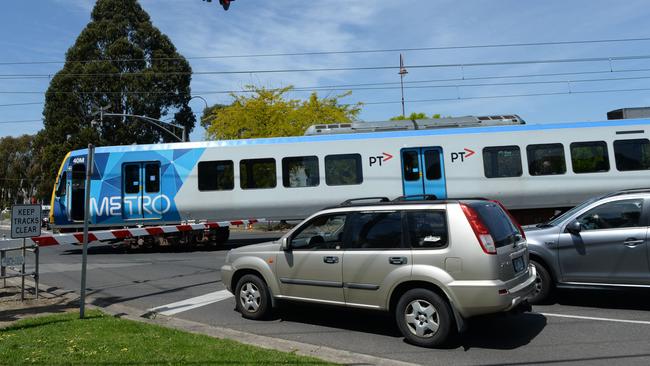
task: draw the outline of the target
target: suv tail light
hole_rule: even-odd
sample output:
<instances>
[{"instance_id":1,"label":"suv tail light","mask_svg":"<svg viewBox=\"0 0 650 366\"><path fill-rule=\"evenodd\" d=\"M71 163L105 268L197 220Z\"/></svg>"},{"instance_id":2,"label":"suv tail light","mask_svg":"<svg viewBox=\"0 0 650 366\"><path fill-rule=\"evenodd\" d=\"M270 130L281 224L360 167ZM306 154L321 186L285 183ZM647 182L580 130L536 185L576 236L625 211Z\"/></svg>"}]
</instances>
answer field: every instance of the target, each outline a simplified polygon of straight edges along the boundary
<instances>
[{"instance_id":1,"label":"suv tail light","mask_svg":"<svg viewBox=\"0 0 650 366\"><path fill-rule=\"evenodd\" d=\"M487 254L493 255L497 253L496 248L493 237L491 235L488 229L485 225L481 220L476 211L472 208L464 204L460 205L474 232L480 244L483 251Z\"/></svg>"},{"instance_id":2,"label":"suv tail light","mask_svg":"<svg viewBox=\"0 0 650 366\"><path fill-rule=\"evenodd\" d=\"M500 201L494 200L490 200L493 202L499 205L503 210L509 217L514 224L515 224L519 231L523 239L526 239L525 233L522 227L521 226L511 213L505 207Z\"/></svg>"}]
</instances>

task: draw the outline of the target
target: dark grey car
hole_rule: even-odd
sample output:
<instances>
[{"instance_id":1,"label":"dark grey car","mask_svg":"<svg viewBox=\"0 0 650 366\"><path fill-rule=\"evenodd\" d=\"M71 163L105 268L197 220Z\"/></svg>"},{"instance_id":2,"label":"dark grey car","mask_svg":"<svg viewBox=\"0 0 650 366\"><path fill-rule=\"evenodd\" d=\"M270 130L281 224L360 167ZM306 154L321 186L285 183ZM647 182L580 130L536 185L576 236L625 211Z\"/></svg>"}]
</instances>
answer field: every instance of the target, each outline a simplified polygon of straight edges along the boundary
<instances>
[{"instance_id":1,"label":"dark grey car","mask_svg":"<svg viewBox=\"0 0 650 366\"><path fill-rule=\"evenodd\" d=\"M529 300L532 304L546 301L555 287L650 287L650 254L647 241L650 207L650 189L636 189L616 192L589 200L548 222L532 226L524 227L530 251L530 261L537 269L536 293Z\"/></svg>"}]
</instances>

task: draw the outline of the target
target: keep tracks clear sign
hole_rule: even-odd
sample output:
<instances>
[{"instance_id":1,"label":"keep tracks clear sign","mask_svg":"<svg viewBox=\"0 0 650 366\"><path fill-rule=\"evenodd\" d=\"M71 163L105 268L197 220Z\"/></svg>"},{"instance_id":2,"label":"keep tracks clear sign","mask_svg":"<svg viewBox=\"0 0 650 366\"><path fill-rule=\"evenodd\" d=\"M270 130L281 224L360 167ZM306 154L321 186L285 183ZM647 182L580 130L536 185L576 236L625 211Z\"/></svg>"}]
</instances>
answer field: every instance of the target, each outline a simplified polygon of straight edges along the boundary
<instances>
[{"instance_id":1,"label":"keep tracks clear sign","mask_svg":"<svg viewBox=\"0 0 650 366\"><path fill-rule=\"evenodd\" d=\"M26 238L41 236L41 205L12 205L11 226L11 238Z\"/></svg>"}]
</instances>

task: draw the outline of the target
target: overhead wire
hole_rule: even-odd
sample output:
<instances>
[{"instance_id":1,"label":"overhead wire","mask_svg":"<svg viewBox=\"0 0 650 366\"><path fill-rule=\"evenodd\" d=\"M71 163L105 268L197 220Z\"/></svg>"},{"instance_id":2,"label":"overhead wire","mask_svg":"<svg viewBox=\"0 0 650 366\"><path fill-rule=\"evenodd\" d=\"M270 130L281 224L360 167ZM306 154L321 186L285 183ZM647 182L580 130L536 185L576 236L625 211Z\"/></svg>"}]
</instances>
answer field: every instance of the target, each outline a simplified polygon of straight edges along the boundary
<instances>
[{"instance_id":1,"label":"overhead wire","mask_svg":"<svg viewBox=\"0 0 650 366\"><path fill-rule=\"evenodd\" d=\"M263 69L255 70L233 70L205 71L188 72L176 71L159 72L153 71L144 72L88 73L63 73L58 75L72 77L150 77L156 75L162 75L166 76L177 75L215 75L248 74L289 73L346 71L364 71L398 69L401 67L393 65L383 65L381 66L330 67L318 68ZM465 63L430 64L412 65L406 65L403 67L410 69L446 68L459 67L465 68L470 67L501 66L570 63L601 62L606 61L610 62L617 61L644 60L650 59L650 55L630 55L628 56L592 57L580 58L549 59L539 60L521 60ZM51 74L0 74L0 78L19 78L51 77Z\"/></svg>"},{"instance_id":2,"label":"overhead wire","mask_svg":"<svg viewBox=\"0 0 650 366\"><path fill-rule=\"evenodd\" d=\"M441 98L429 99L409 100L405 100L405 103L439 102L461 100L484 99L494 99L505 98L526 97L549 96L563 95L604 93L619 92L650 91L650 87L646 88L613 89L574 91L539 93L512 94L500 95L476 96L471 96L467 97L459 96L455 98ZM397 101L363 102L363 105L371 105L392 104L401 103L401 100Z\"/></svg>"},{"instance_id":3,"label":"overhead wire","mask_svg":"<svg viewBox=\"0 0 650 366\"><path fill-rule=\"evenodd\" d=\"M478 45L465 45L399 48L348 50L315 51L299 52L268 53L229 55L199 56L177 57L149 58L130 58L111 60L94 59L86 60L31 61L6 61L0 62L0 66L7 65L23 65L62 64L67 62L76 63L87 63L111 61L118 62L127 62L160 61L216 59L243 58L282 57L310 56L352 54L377 53L406 52L431 51L473 49L520 47L528 47L585 44L612 43L650 41L650 37L637 37L632 38L595 39L589 40L554 41L532 42L510 43L502 43Z\"/></svg>"},{"instance_id":4,"label":"overhead wire","mask_svg":"<svg viewBox=\"0 0 650 366\"><path fill-rule=\"evenodd\" d=\"M489 83L462 84L436 85L426 85L404 86L405 89L458 88L500 86L533 85L560 84L574 84L594 82L623 81L643 80L650 79L650 75L641 75L643 76L620 77L588 79L543 80L535 81L520 81ZM298 87L291 89L291 91L306 92L317 91L372 90L387 90L400 89L400 86L371 86L374 85L384 85L393 83L375 83L373 84L346 84L339 86L328 86ZM146 94L160 95L163 94L177 94L172 92L148 91L54 91L54 94ZM238 90L195 91L193 94L205 94L253 93L254 91L242 89ZM43 94L43 91L0 91L0 94ZM268 90L280 90L280 88L274 88ZM26 104L43 104L41 103L23 103ZM416 81L423 84L426 81ZM447 79L456 81L458 79ZM463 80L471 80L469 79L460 79Z\"/></svg>"}]
</instances>

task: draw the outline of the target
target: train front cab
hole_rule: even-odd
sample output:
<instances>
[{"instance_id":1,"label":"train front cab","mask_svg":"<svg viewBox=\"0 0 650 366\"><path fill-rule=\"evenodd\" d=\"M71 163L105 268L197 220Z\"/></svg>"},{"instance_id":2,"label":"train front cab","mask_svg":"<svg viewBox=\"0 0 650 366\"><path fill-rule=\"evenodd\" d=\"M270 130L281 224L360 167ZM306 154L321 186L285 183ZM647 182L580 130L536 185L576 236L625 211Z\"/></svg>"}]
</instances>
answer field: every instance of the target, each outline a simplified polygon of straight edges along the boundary
<instances>
[{"instance_id":1,"label":"train front cab","mask_svg":"<svg viewBox=\"0 0 650 366\"><path fill-rule=\"evenodd\" d=\"M86 166L83 158L76 158L72 165L69 163L70 159L69 154L64 159L59 170L53 191L51 203L50 221L55 226L62 226L76 221L79 222L83 221L84 211L85 187L85 180Z\"/></svg>"},{"instance_id":2,"label":"train front cab","mask_svg":"<svg viewBox=\"0 0 650 366\"><path fill-rule=\"evenodd\" d=\"M414 147L412 148L403 148L400 153L401 157L403 192L404 196L434 196L438 199L447 199L443 151L441 147Z\"/></svg>"}]
</instances>

